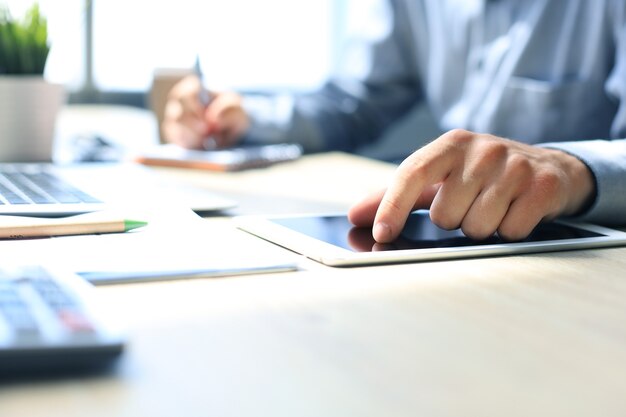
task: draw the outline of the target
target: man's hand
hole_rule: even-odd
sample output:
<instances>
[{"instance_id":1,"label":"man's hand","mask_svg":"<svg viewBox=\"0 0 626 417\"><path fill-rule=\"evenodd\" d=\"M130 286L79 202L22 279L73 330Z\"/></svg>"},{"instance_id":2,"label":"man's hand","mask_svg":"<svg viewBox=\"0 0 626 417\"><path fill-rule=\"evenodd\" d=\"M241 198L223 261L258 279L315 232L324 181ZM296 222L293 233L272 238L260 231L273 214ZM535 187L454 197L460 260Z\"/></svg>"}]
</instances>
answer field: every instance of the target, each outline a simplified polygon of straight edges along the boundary
<instances>
[{"instance_id":1,"label":"man's hand","mask_svg":"<svg viewBox=\"0 0 626 417\"><path fill-rule=\"evenodd\" d=\"M217 147L221 148L235 145L249 127L249 119L241 104L242 100L240 95L232 92L218 93L209 93L210 102L207 106L200 101L202 86L197 76L188 76L175 85L170 92L166 104L162 129L166 140L184 147L197 149Z\"/></svg>"},{"instance_id":2,"label":"man's hand","mask_svg":"<svg viewBox=\"0 0 626 417\"><path fill-rule=\"evenodd\" d=\"M415 152L399 166L388 189L369 196L352 207L348 214L350 221L357 226L373 226L373 238L380 243L391 242L399 235L410 212L419 208L430 208L431 221L446 230L460 228L471 239L484 239L497 232L504 240L521 240L528 236L539 222L563 215L572 215L584 208L595 195L595 184L592 173L578 158L561 151L541 148L493 136L454 129Z\"/></svg>"}]
</instances>

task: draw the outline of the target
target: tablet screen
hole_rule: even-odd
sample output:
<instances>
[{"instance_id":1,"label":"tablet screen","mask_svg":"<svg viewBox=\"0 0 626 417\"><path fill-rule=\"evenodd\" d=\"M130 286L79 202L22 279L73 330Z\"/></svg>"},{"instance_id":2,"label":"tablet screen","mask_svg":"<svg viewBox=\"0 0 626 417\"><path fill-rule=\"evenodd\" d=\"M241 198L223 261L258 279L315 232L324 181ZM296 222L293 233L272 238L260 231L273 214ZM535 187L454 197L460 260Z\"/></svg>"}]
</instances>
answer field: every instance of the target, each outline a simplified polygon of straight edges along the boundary
<instances>
[{"instance_id":1,"label":"tablet screen","mask_svg":"<svg viewBox=\"0 0 626 417\"><path fill-rule=\"evenodd\" d=\"M387 244L380 244L375 242L370 228L357 228L352 225L345 216L297 217L292 218L272 219L271 221L314 238L342 248L357 252L361 252L454 247L498 244L506 242L496 236L480 241L473 240L465 236L460 229L450 231L442 229L432 223L427 211L417 211L410 215L400 237L394 242ZM604 236L598 233L558 223L543 223L538 226L524 242L533 242L596 237Z\"/></svg>"}]
</instances>

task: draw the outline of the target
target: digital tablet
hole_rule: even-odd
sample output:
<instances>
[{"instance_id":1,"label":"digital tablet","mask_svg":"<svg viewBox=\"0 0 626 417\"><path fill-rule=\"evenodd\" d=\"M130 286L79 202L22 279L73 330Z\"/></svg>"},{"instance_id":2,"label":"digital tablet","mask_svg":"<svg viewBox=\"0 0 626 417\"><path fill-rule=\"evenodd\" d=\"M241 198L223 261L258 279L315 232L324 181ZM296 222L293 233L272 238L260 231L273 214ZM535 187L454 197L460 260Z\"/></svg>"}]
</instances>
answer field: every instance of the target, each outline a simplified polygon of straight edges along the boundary
<instances>
[{"instance_id":1,"label":"digital tablet","mask_svg":"<svg viewBox=\"0 0 626 417\"><path fill-rule=\"evenodd\" d=\"M466 237L461 230L444 230L431 223L428 211L420 210L410 215L400 237L394 243L382 244L374 242L370 228L357 228L351 225L345 214L338 215L275 217L243 216L235 218L237 226L241 229L327 265L344 266L391 263L518 254L626 245L626 232L595 225L562 221L541 223L525 241L511 242L504 241L495 235L485 240L477 241Z\"/></svg>"}]
</instances>

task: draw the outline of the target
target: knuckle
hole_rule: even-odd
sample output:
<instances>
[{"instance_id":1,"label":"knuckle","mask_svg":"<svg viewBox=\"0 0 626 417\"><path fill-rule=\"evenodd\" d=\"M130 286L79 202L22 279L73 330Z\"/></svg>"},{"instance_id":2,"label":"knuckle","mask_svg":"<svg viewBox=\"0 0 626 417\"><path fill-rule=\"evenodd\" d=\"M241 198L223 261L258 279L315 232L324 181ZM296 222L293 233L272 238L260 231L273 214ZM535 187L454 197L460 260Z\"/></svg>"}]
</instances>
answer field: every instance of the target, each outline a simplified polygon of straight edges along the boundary
<instances>
[{"instance_id":1,"label":"knuckle","mask_svg":"<svg viewBox=\"0 0 626 417\"><path fill-rule=\"evenodd\" d=\"M480 149L483 161L491 163L503 160L507 157L509 153L509 149L504 142L497 140L485 140L480 145Z\"/></svg>"},{"instance_id":2,"label":"knuckle","mask_svg":"<svg viewBox=\"0 0 626 417\"><path fill-rule=\"evenodd\" d=\"M561 182L561 178L555 171L551 170L544 170L536 174L535 186L540 193L548 196L553 195L559 190Z\"/></svg>"},{"instance_id":3,"label":"knuckle","mask_svg":"<svg viewBox=\"0 0 626 417\"><path fill-rule=\"evenodd\" d=\"M506 241L519 241L524 239L532 232L532 228L520 224L516 222L508 222L500 225L497 231L499 236Z\"/></svg>"},{"instance_id":4,"label":"knuckle","mask_svg":"<svg viewBox=\"0 0 626 417\"><path fill-rule=\"evenodd\" d=\"M472 221L464 220L461 226L461 229L466 236L474 240L483 240L488 238L494 234L496 230L483 223Z\"/></svg>"},{"instance_id":5,"label":"knuckle","mask_svg":"<svg viewBox=\"0 0 626 417\"><path fill-rule=\"evenodd\" d=\"M448 151L452 151L465 148L474 140L475 136L472 132L462 129L454 129L449 131L448 131L439 137L435 142L438 142L443 150Z\"/></svg>"},{"instance_id":6,"label":"knuckle","mask_svg":"<svg viewBox=\"0 0 626 417\"><path fill-rule=\"evenodd\" d=\"M381 201L380 205L382 210L392 213L393 216L397 216L401 211L402 209L399 204L398 204L394 198L385 198Z\"/></svg>"},{"instance_id":7,"label":"knuckle","mask_svg":"<svg viewBox=\"0 0 626 417\"><path fill-rule=\"evenodd\" d=\"M532 174L532 166L531 162L525 155L518 153L512 153L507 160L507 166L508 172L516 176L524 178Z\"/></svg>"},{"instance_id":8,"label":"knuckle","mask_svg":"<svg viewBox=\"0 0 626 417\"><path fill-rule=\"evenodd\" d=\"M477 178L490 177L496 174L500 170L503 165L503 161L507 159L508 150L505 145L497 141L488 140L476 144L476 152L467 168L472 178Z\"/></svg>"},{"instance_id":9,"label":"knuckle","mask_svg":"<svg viewBox=\"0 0 626 417\"><path fill-rule=\"evenodd\" d=\"M473 133L464 129L455 128L443 134L442 138L448 141L455 143L465 143L473 137Z\"/></svg>"},{"instance_id":10,"label":"knuckle","mask_svg":"<svg viewBox=\"0 0 626 417\"><path fill-rule=\"evenodd\" d=\"M403 161L398 167L396 171L396 174L400 180L405 180L403 181L409 182L418 177L422 176L426 174L428 170L428 163L424 159L419 151L412 154Z\"/></svg>"},{"instance_id":11,"label":"knuckle","mask_svg":"<svg viewBox=\"0 0 626 417\"><path fill-rule=\"evenodd\" d=\"M535 175L532 187L532 196L538 207L544 214L548 215L557 212L561 209L561 200L560 196L561 182L560 176L555 172L550 170L551 171L543 171Z\"/></svg>"},{"instance_id":12,"label":"knuckle","mask_svg":"<svg viewBox=\"0 0 626 417\"><path fill-rule=\"evenodd\" d=\"M430 218L433 223L439 227L446 230L453 230L459 228L460 224L460 220L450 213L450 210L440 209L435 207L431 207L430 212Z\"/></svg>"}]
</instances>

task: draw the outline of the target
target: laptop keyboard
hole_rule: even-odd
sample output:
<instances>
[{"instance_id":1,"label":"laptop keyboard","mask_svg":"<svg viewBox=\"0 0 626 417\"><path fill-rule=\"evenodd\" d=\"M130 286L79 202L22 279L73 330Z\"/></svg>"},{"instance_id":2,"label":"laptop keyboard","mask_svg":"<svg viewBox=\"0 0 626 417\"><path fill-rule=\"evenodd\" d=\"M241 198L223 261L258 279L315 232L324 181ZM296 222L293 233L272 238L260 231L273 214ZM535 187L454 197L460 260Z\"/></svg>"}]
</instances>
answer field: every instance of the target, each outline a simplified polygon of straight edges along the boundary
<instances>
[{"instance_id":1,"label":"laptop keyboard","mask_svg":"<svg viewBox=\"0 0 626 417\"><path fill-rule=\"evenodd\" d=\"M0 168L0 205L46 204L68 204L91 203L100 203L101 201L73 186L44 168L33 165L10 165Z\"/></svg>"}]
</instances>

